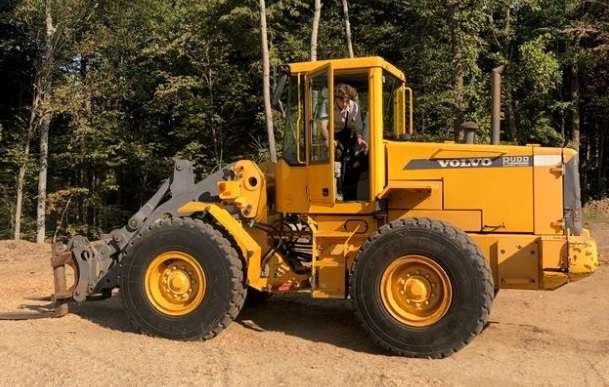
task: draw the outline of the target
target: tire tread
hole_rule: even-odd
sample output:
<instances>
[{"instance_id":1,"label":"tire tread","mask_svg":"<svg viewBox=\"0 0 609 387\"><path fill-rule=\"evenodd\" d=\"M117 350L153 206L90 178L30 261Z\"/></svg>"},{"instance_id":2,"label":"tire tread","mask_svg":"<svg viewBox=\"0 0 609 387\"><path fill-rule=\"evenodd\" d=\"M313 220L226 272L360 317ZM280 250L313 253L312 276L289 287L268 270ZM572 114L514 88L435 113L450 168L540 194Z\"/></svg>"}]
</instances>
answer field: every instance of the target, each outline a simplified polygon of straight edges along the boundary
<instances>
[{"instance_id":1,"label":"tire tread","mask_svg":"<svg viewBox=\"0 0 609 387\"><path fill-rule=\"evenodd\" d=\"M246 292L246 287L244 284L245 267L243 261L229 240L217 229L200 219L185 217L187 218L162 219L154 223L144 231L139 233L126 250L121 265L131 256L142 240L164 228L185 226L191 228L196 229L203 235L207 236L216 243L218 247L224 254L229 263L231 275L231 289L229 305L226 312L216 325L208 331L202 329L199 335L189 338L191 340L207 340L216 336L222 331L236 318L244 304ZM125 298L121 297L123 307L132 326L138 331L144 331L143 327L129 311L130 309L126 302Z\"/></svg>"},{"instance_id":2,"label":"tire tread","mask_svg":"<svg viewBox=\"0 0 609 387\"><path fill-rule=\"evenodd\" d=\"M428 218L401 218L388 223L379 228L362 246L353 262L349 284L349 291L357 318L361 325L366 329L377 344L389 352L402 356L421 358L430 358L435 359L444 358L460 350L468 344L483 330L487 323L494 295L493 281L491 272L479 248L467 234L446 222ZM448 350L432 351L425 353L421 353L405 351L383 340L372 331L366 322L357 302L355 302L355 282L353 278L358 269L359 258L367 250L374 247L376 241L384 235L398 228L406 228L425 229L441 233L447 236L461 248L471 253L467 257L474 265L483 283L483 303L481 316L476 322L475 327L463 341Z\"/></svg>"}]
</instances>

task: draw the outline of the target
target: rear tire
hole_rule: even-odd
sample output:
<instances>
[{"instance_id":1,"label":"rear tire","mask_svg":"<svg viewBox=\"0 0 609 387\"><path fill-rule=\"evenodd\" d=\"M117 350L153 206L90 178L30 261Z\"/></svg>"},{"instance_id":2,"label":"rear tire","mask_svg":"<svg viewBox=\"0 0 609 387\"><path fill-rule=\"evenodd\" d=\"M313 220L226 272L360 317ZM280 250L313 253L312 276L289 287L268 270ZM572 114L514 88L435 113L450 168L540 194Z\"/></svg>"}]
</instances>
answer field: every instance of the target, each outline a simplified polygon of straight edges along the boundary
<instances>
[{"instance_id":1,"label":"rear tire","mask_svg":"<svg viewBox=\"0 0 609 387\"><path fill-rule=\"evenodd\" d=\"M242 308L245 296L244 273L242 261L233 246L218 230L198 219L179 218L171 220L163 220L155 224L135 241L127 250L126 256L121 262L120 288L123 305L131 322L136 329L150 335L182 340L207 339L213 337L229 325Z\"/></svg>"},{"instance_id":2,"label":"rear tire","mask_svg":"<svg viewBox=\"0 0 609 387\"><path fill-rule=\"evenodd\" d=\"M461 349L482 331L487 322L494 294L491 272L480 250L465 233L444 222L423 218L398 219L384 226L365 243L357 257L351 275L350 292L357 316L376 342L390 352L409 357L443 358Z\"/></svg>"}]
</instances>

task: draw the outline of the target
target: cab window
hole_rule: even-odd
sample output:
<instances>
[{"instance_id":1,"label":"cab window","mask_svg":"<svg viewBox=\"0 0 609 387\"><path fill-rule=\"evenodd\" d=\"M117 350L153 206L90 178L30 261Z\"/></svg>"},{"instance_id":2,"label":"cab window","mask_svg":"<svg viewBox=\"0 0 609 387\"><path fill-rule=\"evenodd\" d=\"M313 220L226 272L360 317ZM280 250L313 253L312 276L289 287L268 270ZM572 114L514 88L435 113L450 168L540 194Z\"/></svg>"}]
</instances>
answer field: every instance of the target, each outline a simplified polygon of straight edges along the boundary
<instances>
[{"instance_id":1,"label":"cab window","mask_svg":"<svg viewBox=\"0 0 609 387\"><path fill-rule=\"evenodd\" d=\"M382 79L383 85L383 139L398 139L403 132L405 127L404 114L404 86L402 81L385 71L384 70Z\"/></svg>"},{"instance_id":2,"label":"cab window","mask_svg":"<svg viewBox=\"0 0 609 387\"><path fill-rule=\"evenodd\" d=\"M328 162L330 153L329 144L328 123L332 113L330 106L328 84L328 71L323 71L310 79L310 89L311 123L311 140L310 161L313 163L323 163Z\"/></svg>"},{"instance_id":3,"label":"cab window","mask_svg":"<svg viewBox=\"0 0 609 387\"><path fill-rule=\"evenodd\" d=\"M281 101L282 105L283 135L283 142L282 157L288 164L293 165L304 164L306 156L305 150L306 138L304 134L304 106L303 102L304 90L304 78L300 73L289 78L287 87L282 96Z\"/></svg>"}]
</instances>

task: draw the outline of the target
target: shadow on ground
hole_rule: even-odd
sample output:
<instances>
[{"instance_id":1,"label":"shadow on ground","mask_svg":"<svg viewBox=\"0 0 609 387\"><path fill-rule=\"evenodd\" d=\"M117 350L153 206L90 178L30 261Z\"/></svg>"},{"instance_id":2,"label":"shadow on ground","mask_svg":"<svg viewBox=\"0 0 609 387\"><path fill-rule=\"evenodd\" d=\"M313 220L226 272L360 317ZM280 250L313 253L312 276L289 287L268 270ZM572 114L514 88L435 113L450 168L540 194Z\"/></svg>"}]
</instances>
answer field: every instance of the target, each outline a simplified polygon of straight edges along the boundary
<instances>
[{"instance_id":1,"label":"shadow on ground","mask_svg":"<svg viewBox=\"0 0 609 387\"><path fill-rule=\"evenodd\" d=\"M315 342L327 343L350 350L375 354L380 353L380 349L372 341L356 319L348 301L342 300L315 300L304 294L276 295L257 307L245 307L238 317L236 322L247 328L262 331L275 331Z\"/></svg>"},{"instance_id":2,"label":"shadow on ground","mask_svg":"<svg viewBox=\"0 0 609 387\"><path fill-rule=\"evenodd\" d=\"M109 299L98 301L91 301L80 304L69 304L70 312L82 318L90 321L103 327L124 332L136 333L136 331L129 322L127 315L123 309L119 295L117 293Z\"/></svg>"},{"instance_id":3,"label":"shadow on ground","mask_svg":"<svg viewBox=\"0 0 609 387\"><path fill-rule=\"evenodd\" d=\"M325 343L355 351L376 354L381 352L357 321L348 301L340 300L314 300L306 295L275 295L256 307L244 307L234 323L239 324L245 328L261 332L279 332L292 336L318 343ZM133 333L137 332L129 322L127 316L122 307L119 294L115 294L112 298L106 300L90 302L79 305L70 303L70 312L103 327L115 330Z\"/></svg>"}]
</instances>

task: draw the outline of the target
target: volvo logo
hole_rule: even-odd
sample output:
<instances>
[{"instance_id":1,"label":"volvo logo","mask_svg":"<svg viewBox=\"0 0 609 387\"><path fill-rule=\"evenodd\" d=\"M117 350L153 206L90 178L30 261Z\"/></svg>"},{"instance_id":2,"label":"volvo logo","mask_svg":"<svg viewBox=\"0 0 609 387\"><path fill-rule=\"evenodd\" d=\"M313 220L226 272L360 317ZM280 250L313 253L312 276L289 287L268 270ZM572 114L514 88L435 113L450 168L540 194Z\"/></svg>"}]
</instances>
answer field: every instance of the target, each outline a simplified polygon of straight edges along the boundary
<instances>
[{"instance_id":1,"label":"volvo logo","mask_svg":"<svg viewBox=\"0 0 609 387\"><path fill-rule=\"evenodd\" d=\"M492 158L471 158L469 159L454 159L436 160L442 168L448 168L446 167L457 168L480 167L487 167L492 165Z\"/></svg>"}]
</instances>

